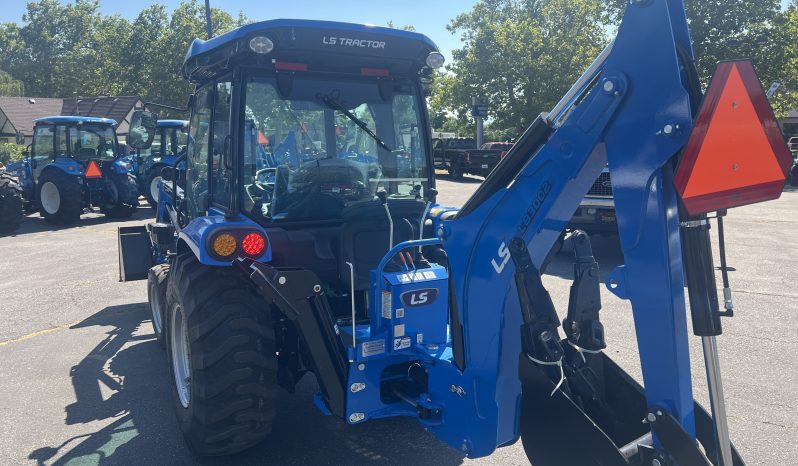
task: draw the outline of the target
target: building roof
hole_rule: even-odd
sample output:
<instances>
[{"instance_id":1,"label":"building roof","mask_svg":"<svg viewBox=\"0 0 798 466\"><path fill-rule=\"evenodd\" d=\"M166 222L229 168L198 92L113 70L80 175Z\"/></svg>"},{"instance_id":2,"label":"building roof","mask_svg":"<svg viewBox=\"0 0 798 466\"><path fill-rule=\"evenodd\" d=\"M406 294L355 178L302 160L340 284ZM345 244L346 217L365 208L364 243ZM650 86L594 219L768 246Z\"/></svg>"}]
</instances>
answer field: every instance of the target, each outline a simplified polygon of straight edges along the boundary
<instances>
[{"instance_id":1,"label":"building roof","mask_svg":"<svg viewBox=\"0 0 798 466\"><path fill-rule=\"evenodd\" d=\"M56 114L66 115L89 116L114 119L117 123L125 120L130 112L138 103L143 101L139 96L110 96L108 97L91 97L75 99L74 98L64 99L62 108Z\"/></svg>"},{"instance_id":2,"label":"building roof","mask_svg":"<svg viewBox=\"0 0 798 466\"><path fill-rule=\"evenodd\" d=\"M116 126L116 121L112 119L95 117L81 116L50 116L42 118L34 120L34 123L39 124L59 124L82 123L87 123L104 124Z\"/></svg>"},{"instance_id":3,"label":"building roof","mask_svg":"<svg viewBox=\"0 0 798 466\"><path fill-rule=\"evenodd\" d=\"M18 132L28 135L32 134L34 124L32 120L51 115L56 115L61 113L64 99L52 98L8 97L0 97L0 132L11 134ZM7 118L8 121L4 123Z\"/></svg>"},{"instance_id":4,"label":"building roof","mask_svg":"<svg viewBox=\"0 0 798 466\"><path fill-rule=\"evenodd\" d=\"M128 116L136 107L144 104L139 96L105 97L90 97L74 99L23 97L0 97L0 133L3 137L12 136L18 131L29 137L33 134L34 120L49 117L53 115L94 117L114 120L118 130L127 130Z\"/></svg>"}]
</instances>

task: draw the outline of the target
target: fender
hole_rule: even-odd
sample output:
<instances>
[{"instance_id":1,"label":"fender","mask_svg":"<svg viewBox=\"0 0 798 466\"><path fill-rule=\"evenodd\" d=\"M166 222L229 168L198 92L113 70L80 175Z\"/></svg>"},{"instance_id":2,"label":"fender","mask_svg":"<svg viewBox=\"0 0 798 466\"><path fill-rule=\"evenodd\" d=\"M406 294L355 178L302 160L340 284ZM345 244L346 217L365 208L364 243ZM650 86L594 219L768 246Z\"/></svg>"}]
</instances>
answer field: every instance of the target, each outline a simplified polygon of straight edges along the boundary
<instances>
[{"instance_id":1,"label":"fender","mask_svg":"<svg viewBox=\"0 0 798 466\"><path fill-rule=\"evenodd\" d=\"M215 233L226 230L231 231L239 231L243 230L258 231L268 239L268 232L256 223L242 216L238 216L233 219L226 218L222 213L211 209L208 216L193 219L188 225L181 229L178 235L178 251L186 247L191 250L200 263L211 266L217 266L230 267L236 257L232 257L230 261L226 261L215 259L208 250L211 239ZM267 245L262 254L254 259L258 262L267 263L272 260L271 244L267 240Z\"/></svg>"},{"instance_id":2,"label":"fender","mask_svg":"<svg viewBox=\"0 0 798 466\"><path fill-rule=\"evenodd\" d=\"M55 160L43 168L43 170L54 169L59 169L66 173L70 175L79 176L83 176L85 172L84 167L73 159L68 157L56 157Z\"/></svg>"}]
</instances>

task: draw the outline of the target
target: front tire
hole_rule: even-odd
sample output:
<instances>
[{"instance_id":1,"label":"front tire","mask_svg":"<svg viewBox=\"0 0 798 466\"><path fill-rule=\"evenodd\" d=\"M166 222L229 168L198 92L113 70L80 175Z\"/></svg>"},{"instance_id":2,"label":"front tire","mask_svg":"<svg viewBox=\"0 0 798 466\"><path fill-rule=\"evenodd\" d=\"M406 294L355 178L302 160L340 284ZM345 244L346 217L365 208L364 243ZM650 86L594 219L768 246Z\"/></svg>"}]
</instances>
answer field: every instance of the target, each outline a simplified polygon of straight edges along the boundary
<instances>
[{"instance_id":1,"label":"front tire","mask_svg":"<svg viewBox=\"0 0 798 466\"><path fill-rule=\"evenodd\" d=\"M78 181L78 176L70 175L59 169L53 168L48 170L44 170L39 177L37 198L39 203L39 211L47 223L63 225L73 223L79 219L84 206L82 189Z\"/></svg>"},{"instance_id":2,"label":"front tire","mask_svg":"<svg viewBox=\"0 0 798 466\"><path fill-rule=\"evenodd\" d=\"M254 446L269 435L275 412L277 389L277 364L274 332L266 303L229 268L200 265L192 252L178 255L173 265L167 288L168 319L167 332L167 350L174 381L173 398L181 430L190 448L201 455L214 456L230 455Z\"/></svg>"},{"instance_id":3,"label":"front tire","mask_svg":"<svg viewBox=\"0 0 798 466\"><path fill-rule=\"evenodd\" d=\"M166 293L168 282L168 276L170 268L170 264L159 264L149 269L148 274L148 303L150 307L153 329L156 339L160 347L165 348L164 326L165 322L164 310L166 309Z\"/></svg>"},{"instance_id":4,"label":"front tire","mask_svg":"<svg viewBox=\"0 0 798 466\"><path fill-rule=\"evenodd\" d=\"M0 234L10 234L18 229L23 219L23 203L22 190L16 178L7 173L0 173Z\"/></svg>"}]
</instances>

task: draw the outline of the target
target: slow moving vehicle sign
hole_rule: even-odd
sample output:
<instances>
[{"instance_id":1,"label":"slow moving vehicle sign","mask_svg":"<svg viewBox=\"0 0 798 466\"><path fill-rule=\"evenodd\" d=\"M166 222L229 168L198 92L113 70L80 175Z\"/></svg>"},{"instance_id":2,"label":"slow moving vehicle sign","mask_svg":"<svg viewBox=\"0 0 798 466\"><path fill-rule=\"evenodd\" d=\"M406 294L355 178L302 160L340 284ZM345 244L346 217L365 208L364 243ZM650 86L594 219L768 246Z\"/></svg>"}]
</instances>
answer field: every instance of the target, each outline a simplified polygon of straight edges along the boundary
<instances>
[{"instance_id":1,"label":"slow moving vehicle sign","mask_svg":"<svg viewBox=\"0 0 798 466\"><path fill-rule=\"evenodd\" d=\"M750 60L739 60L719 63L697 118L696 123L676 172L674 183L688 212L693 215L774 199L780 196L792 159L784 142L777 122Z\"/></svg>"}]
</instances>

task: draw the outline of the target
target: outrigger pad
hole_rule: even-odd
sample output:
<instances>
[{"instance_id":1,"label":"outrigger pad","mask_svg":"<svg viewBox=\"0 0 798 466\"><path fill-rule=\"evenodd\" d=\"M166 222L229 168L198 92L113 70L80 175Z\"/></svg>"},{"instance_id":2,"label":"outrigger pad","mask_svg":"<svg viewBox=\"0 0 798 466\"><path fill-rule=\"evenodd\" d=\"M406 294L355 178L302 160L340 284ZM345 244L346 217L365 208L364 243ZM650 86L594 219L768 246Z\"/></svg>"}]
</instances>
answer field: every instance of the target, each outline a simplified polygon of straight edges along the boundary
<instances>
[{"instance_id":1,"label":"outrigger pad","mask_svg":"<svg viewBox=\"0 0 798 466\"><path fill-rule=\"evenodd\" d=\"M604 354L584 354L587 361L579 370L581 378L567 362L582 358L563 343L570 353L564 359L569 383L552 395L555 384L552 379L557 368L543 368L528 359L524 353L520 354L519 371L523 391L520 422L522 442L529 461L536 466L561 465L618 466L651 464L651 426L642 422L648 411L643 388ZM703 408L696 403L695 410L697 436L712 465L719 465L711 418ZM734 466L744 466L744 462L732 445ZM693 444L684 447L697 449ZM583 382L593 380L593 384Z\"/></svg>"}]
</instances>

